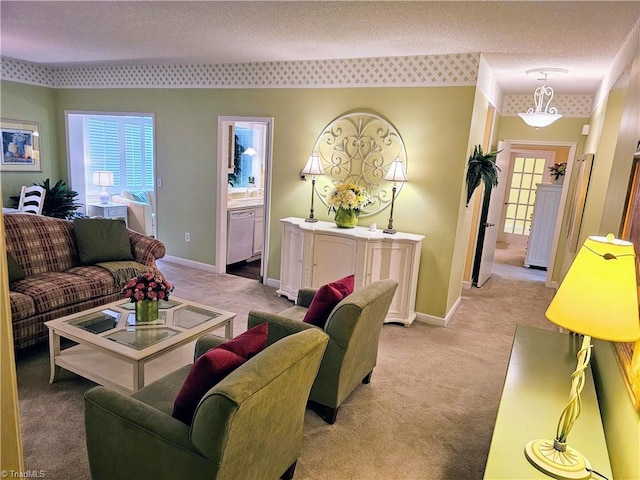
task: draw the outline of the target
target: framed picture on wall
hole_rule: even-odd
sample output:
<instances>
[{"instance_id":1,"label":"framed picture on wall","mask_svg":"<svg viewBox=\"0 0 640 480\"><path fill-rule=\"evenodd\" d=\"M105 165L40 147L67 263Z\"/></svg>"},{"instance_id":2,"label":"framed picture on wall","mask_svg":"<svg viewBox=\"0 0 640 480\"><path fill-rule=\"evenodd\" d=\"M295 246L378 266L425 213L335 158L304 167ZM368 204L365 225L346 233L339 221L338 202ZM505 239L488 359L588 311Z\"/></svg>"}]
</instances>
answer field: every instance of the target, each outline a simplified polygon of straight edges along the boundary
<instances>
[{"instance_id":1,"label":"framed picture on wall","mask_svg":"<svg viewBox=\"0 0 640 480\"><path fill-rule=\"evenodd\" d=\"M0 171L15 171L19 172L38 171L42 171L40 160L41 156L39 127L38 123L26 121L5 119L0 119L0 129L2 141L2 156L0 162Z\"/></svg>"},{"instance_id":2,"label":"framed picture on wall","mask_svg":"<svg viewBox=\"0 0 640 480\"><path fill-rule=\"evenodd\" d=\"M633 160L620 234L620 238L633 242L636 254L637 265L640 251L640 140L639 142ZM614 344L623 373L633 399L636 410L640 415L640 341L633 343L618 343ZM638 283L640 293L640 277Z\"/></svg>"},{"instance_id":3,"label":"framed picture on wall","mask_svg":"<svg viewBox=\"0 0 640 480\"><path fill-rule=\"evenodd\" d=\"M575 253L578 249L586 199L588 191L590 179L594 161L594 155L590 153L583 155L577 159L574 168L579 169L576 178L576 183L570 207L568 227L567 232L568 244L570 252Z\"/></svg>"}]
</instances>

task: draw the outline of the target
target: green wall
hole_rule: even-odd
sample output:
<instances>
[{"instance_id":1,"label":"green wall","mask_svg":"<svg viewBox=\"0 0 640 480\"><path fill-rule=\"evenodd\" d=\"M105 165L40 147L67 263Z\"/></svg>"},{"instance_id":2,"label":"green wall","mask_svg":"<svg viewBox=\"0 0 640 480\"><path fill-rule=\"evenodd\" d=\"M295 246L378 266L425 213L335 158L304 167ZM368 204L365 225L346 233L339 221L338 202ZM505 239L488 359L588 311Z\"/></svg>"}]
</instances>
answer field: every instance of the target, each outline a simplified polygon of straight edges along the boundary
<instances>
[{"instance_id":1,"label":"green wall","mask_svg":"<svg viewBox=\"0 0 640 480\"><path fill-rule=\"evenodd\" d=\"M0 172L2 187L2 202L4 206L14 206L8 197L19 196L22 185L38 184L49 177L54 184L60 178L66 178L66 164L60 161L58 149L58 137L56 117L56 91L47 88L14 83L2 82L0 93L1 118L5 119L20 120L39 123L41 149L40 154L42 172Z\"/></svg>"},{"instance_id":2,"label":"green wall","mask_svg":"<svg viewBox=\"0 0 640 480\"><path fill-rule=\"evenodd\" d=\"M300 180L300 173L320 131L335 117L351 111L372 111L388 119L402 135L407 149L409 182L403 188L394 210L395 229L425 235L421 260L416 308L418 312L441 317L446 314L451 278L461 274L453 271L454 249L469 141L469 134L475 94L475 87L434 87L425 88L257 89L61 89L50 93L55 100L55 120L58 126L58 158L60 171L66 173L66 140L64 130L64 111L138 112L155 114L157 174L164 184L157 191L158 237L166 244L168 254L207 264L214 264L215 243L217 116L261 116L274 118L274 131L269 262L268 278L279 278L281 235L280 218L291 216L305 217L308 213L309 198L308 184ZM27 96L29 87L3 81L2 95ZM361 225L388 223L388 214L386 210L379 214L362 219ZM316 208L317 218L331 220L324 208ZM191 243L184 243L184 234L191 232Z\"/></svg>"},{"instance_id":3,"label":"green wall","mask_svg":"<svg viewBox=\"0 0 640 480\"><path fill-rule=\"evenodd\" d=\"M586 118L563 117L551 125L541 129L536 129L525 124L521 118L516 116L511 116L507 117L503 116L500 123L499 136L500 140L525 140L531 142L576 142L577 146L576 151L576 155L582 154L586 137L581 134L583 125L588 124L590 119Z\"/></svg>"}]
</instances>

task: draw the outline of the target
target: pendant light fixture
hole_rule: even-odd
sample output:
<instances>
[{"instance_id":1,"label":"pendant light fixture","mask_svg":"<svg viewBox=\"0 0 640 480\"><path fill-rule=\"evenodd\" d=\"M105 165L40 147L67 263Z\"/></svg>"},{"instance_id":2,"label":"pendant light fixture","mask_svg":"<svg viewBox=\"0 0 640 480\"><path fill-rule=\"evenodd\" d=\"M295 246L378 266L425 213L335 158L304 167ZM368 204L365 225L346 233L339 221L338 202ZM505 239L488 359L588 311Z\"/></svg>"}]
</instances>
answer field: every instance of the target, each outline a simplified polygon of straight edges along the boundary
<instances>
[{"instance_id":1,"label":"pendant light fixture","mask_svg":"<svg viewBox=\"0 0 640 480\"><path fill-rule=\"evenodd\" d=\"M527 125L537 128L545 127L550 125L561 117L556 108L549 106L554 95L553 89L545 84L549 76L559 76L568 73L567 69L557 68L539 68L525 71L527 75L537 75L538 79L543 81L543 85L539 86L534 93L534 100L535 106L527 110L527 112L518 114Z\"/></svg>"}]
</instances>

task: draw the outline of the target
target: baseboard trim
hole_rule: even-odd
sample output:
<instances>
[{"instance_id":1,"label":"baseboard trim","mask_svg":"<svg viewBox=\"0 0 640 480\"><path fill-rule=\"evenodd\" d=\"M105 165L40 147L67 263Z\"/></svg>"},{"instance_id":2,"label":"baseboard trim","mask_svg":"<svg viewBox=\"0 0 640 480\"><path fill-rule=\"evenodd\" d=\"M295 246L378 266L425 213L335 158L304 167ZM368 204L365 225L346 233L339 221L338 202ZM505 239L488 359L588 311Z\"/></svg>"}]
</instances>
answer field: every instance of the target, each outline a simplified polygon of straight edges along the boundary
<instances>
[{"instance_id":1,"label":"baseboard trim","mask_svg":"<svg viewBox=\"0 0 640 480\"><path fill-rule=\"evenodd\" d=\"M211 273L220 273L217 268L213 265L203 263L179 257L169 255L165 255L161 260L167 262L189 267L198 270L205 271Z\"/></svg>"},{"instance_id":2,"label":"baseboard trim","mask_svg":"<svg viewBox=\"0 0 640 480\"><path fill-rule=\"evenodd\" d=\"M463 297L458 297L458 298L452 307L444 318L424 313L416 312L416 319L414 320L424 323L435 326L446 327L460 304Z\"/></svg>"},{"instance_id":3,"label":"baseboard trim","mask_svg":"<svg viewBox=\"0 0 640 480\"><path fill-rule=\"evenodd\" d=\"M266 277L268 278L266 280L264 283L265 285L278 289L280 288L280 280Z\"/></svg>"}]
</instances>

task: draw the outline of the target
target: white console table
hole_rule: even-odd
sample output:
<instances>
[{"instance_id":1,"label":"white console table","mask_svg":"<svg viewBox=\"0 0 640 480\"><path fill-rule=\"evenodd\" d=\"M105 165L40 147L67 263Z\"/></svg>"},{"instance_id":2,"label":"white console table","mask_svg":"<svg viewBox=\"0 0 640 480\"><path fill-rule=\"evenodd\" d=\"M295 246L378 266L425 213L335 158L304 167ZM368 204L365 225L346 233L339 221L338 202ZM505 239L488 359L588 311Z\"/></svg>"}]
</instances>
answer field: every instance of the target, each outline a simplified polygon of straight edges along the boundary
<instances>
[{"instance_id":1,"label":"white console table","mask_svg":"<svg viewBox=\"0 0 640 480\"><path fill-rule=\"evenodd\" d=\"M313 223L307 222L301 218L289 217L280 220L283 226L280 279L280 289L275 293L296 301L299 288L312 287L316 288L348 275L355 274L355 289L377 280L392 279L398 281L398 287L384 323L401 323L409 326L416 318L415 307L418 273L423 236L409 233L384 234L381 230L371 231L363 226L350 229L338 228L334 223L321 221Z\"/></svg>"}]
</instances>

